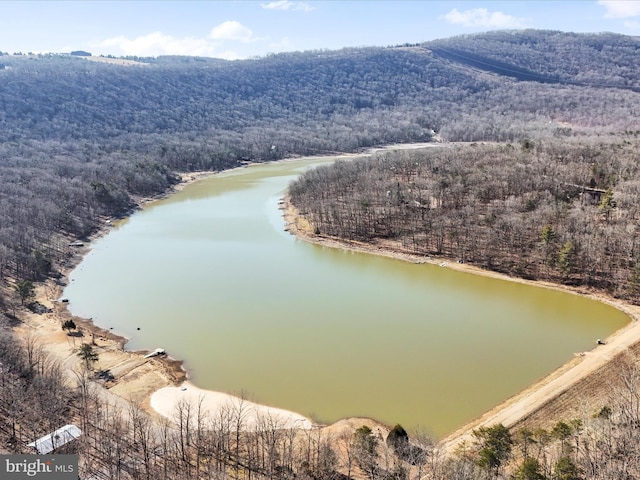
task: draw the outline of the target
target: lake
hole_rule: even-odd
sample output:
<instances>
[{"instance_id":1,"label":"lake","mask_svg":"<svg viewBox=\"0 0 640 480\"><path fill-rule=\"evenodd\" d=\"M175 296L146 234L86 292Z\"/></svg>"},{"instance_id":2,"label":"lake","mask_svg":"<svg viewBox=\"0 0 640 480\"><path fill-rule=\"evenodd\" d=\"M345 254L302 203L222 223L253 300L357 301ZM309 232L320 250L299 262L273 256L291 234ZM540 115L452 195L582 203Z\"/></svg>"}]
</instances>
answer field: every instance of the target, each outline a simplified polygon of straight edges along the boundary
<instances>
[{"instance_id":1,"label":"lake","mask_svg":"<svg viewBox=\"0 0 640 480\"><path fill-rule=\"evenodd\" d=\"M93 319L96 324L129 338L128 349L165 348L171 356L184 360L191 379L199 387L231 393L246 392L253 401L292 410L326 423L348 416L370 416L391 425L399 423L408 429L420 426L440 438L572 359L574 353L594 348L596 338L604 338L629 321L623 313L607 305L567 293L465 273L431 264L416 264L308 244L287 233L277 204L289 182L305 169L334 159L317 157L260 165L224 172L195 183L161 201L154 202L114 227L112 231L92 244L92 250L72 273L64 293L74 314Z\"/></svg>"}]
</instances>

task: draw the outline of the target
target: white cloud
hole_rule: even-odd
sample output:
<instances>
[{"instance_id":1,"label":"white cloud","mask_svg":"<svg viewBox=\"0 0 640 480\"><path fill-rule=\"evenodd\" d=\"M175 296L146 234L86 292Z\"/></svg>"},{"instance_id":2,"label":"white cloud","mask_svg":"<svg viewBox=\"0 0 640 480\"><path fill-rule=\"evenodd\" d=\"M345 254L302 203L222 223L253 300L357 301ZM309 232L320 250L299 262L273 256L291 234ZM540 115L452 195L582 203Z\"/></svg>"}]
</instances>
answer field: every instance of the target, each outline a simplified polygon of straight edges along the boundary
<instances>
[{"instance_id":1,"label":"white cloud","mask_svg":"<svg viewBox=\"0 0 640 480\"><path fill-rule=\"evenodd\" d=\"M272 51L277 51L288 50L292 48L292 45L290 40L289 37L284 37L279 41L270 43L269 46Z\"/></svg>"},{"instance_id":2,"label":"white cloud","mask_svg":"<svg viewBox=\"0 0 640 480\"><path fill-rule=\"evenodd\" d=\"M148 56L171 55L180 55L201 56L234 59L239 57L234 52L229 51L221 52L216 50L217 44L208 39L188 37L184 38L178 38L158 32L154 32L149 34L130 39L124 36L113 37L105 40L96 45L96 47L116 48L119 52L112 51L113 54L127 56Z\"/></svg>"},{"instance_id":3,"label":"white cloud","mask_svg":"<svg viewBox=\"0 0 640 480\"><path fill-rule=\"evenodd\" d=\"M277 0L265 4L261 4L262 9L279 10L284 10L307 11L305 12L311 11L315 9L312 5L304 2L296 2L288 0Z\"/></svg>"},{"instance_id":4,"label":"white cloud","mask_svg":"<svg viewBox=\"0 0 640 480\"><path fill-rule=\"evenodd\" d=\"M626 18L640 16L640 1L636 0L598 0L598 3L606 8L605 18Z\"/></svg>"},{"instance_id":5,"label":"white cloud","mask_svg":"<svg viewBox=\"0 0 640 480\"><path fill-rule=\"evenodd\" d=\"M626 20L628 21L624 21L623 23L626 28L630 30L636 30L640 31L640 22L638 21Z\"/></svg>"},{"instance_id":6,"label":"white cloud","mask_svg":"<svg viewBox=\"0 0 640 480\"><path fill-rule=\"evenodd\" d=\"M467 10L461 12L454 8L445 15L440 17L453 24L457 24L469 27L479 26L481 27L504 28L521 28L526 26L526 21L522 18L512 16L499 11L491 12L484 8L479 8Z\"/></svg>"},{"instance_id":7,"label":"white cloud","mask_svg":"<svg viewBox=\"0 0 640 480\"><path fill-rule=\"evenodd\" d=\"M252 30L236 21L226 21L221 24L213 28L210 34L210 38L216 40L226 40L239 41L244 43L248 43L254 40Z\"/></svg>"},{"instance_id":8,"label":"white cloud","mask_svg":"<svg viewBox=\"0 0 640 480\"><path fill-rule=\"evenodd\" d=\"M263 38L255 37L251 29L236 21L225 21L212 29L209 35L203 38L193 37L177 38L159 31L137 37L132 39L125 36L113 37L91 46L98 49L110 49L108 53L120 56L145 56L178 55L200 56L222 58L230 60L244 58L230 47L231 42L238 42L244 44L267 41L268 37Z\"/></svg>"}]
</instances>

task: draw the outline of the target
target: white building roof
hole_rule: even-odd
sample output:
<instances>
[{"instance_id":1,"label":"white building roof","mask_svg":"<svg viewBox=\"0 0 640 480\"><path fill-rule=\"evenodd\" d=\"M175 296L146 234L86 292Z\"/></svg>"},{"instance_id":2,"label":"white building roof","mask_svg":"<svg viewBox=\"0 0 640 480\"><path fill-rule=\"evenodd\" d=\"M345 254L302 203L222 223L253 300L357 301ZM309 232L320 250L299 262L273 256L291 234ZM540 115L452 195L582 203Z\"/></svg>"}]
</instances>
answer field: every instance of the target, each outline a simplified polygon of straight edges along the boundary
<instances>
[{"instance_id":1,"label":"white building roof","mask_svg":"<svg viewBox=\"0 0 640 480\"><path fill-rule=\"evenodd\" d=\"M45 455L50 453L56 449L80 437L81 433L80 428L74 425L66 425L42 437L34 442L28 444L28 446L33 447L37 452L39 454Z\"/></svg>"}]
</instances>

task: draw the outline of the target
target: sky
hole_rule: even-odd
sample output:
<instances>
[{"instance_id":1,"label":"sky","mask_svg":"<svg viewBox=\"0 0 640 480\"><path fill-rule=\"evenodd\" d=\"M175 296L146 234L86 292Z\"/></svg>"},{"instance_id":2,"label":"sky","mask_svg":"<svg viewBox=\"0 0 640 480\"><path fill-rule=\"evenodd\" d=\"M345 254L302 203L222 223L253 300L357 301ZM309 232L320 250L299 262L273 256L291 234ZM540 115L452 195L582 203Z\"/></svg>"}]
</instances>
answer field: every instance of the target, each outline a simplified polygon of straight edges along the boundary
<instances>
[{"instance_id":1,"label":"sky","mask_svg":"<svg viewBox=\"0 0 640 480\"><path fill-rule=\"evenodd\" d=\"M493 30L534 28L578 32L613 32L640 37L640 0L549 0L457 1L415 0L411 1L369 0L341 1L336 0L306 1L280 0L248 1L170 1L124 1L58 1L0 0L0 52L62 53L80 49L98 55L133 56L188 55L235 59L265 56L271 53L366 46L382 46L416 43L459 35Z\"/></svg>"}]
</instances>

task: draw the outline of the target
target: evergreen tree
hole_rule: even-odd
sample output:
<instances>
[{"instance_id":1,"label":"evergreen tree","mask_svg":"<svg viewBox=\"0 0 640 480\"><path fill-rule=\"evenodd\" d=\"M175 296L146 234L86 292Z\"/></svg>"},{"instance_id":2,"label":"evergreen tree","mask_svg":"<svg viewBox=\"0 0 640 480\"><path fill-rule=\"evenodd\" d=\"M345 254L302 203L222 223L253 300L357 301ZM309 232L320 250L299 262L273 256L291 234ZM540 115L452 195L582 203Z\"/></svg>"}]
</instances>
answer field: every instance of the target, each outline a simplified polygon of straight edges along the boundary
<instances>
[{"instance_id":1,"label":"evergreen tree","mask_svg":"<svg viewBox=\"0 0 640 480\"><path fill-rule=\"evenodd\" d=\"M35 297L35 286L31 281L27 280L22 280L24 281L19 281L14 284L14 289L19 297L22 305L28 300Z\"/></svg>"},{"instance_id":2,"label":"evergreen tree","mask_svg":"<svg viewBox=\"0 0 640 480\"><path fill-rule=\"evenodd\" d=\"M478 466L492 472L497 476L502 465L510 458L513 441L509 430L501 424L497 424L490 427L482 427L472 432L478 441L479 447L477 462Z\"/></svg>"}]
</instances>

